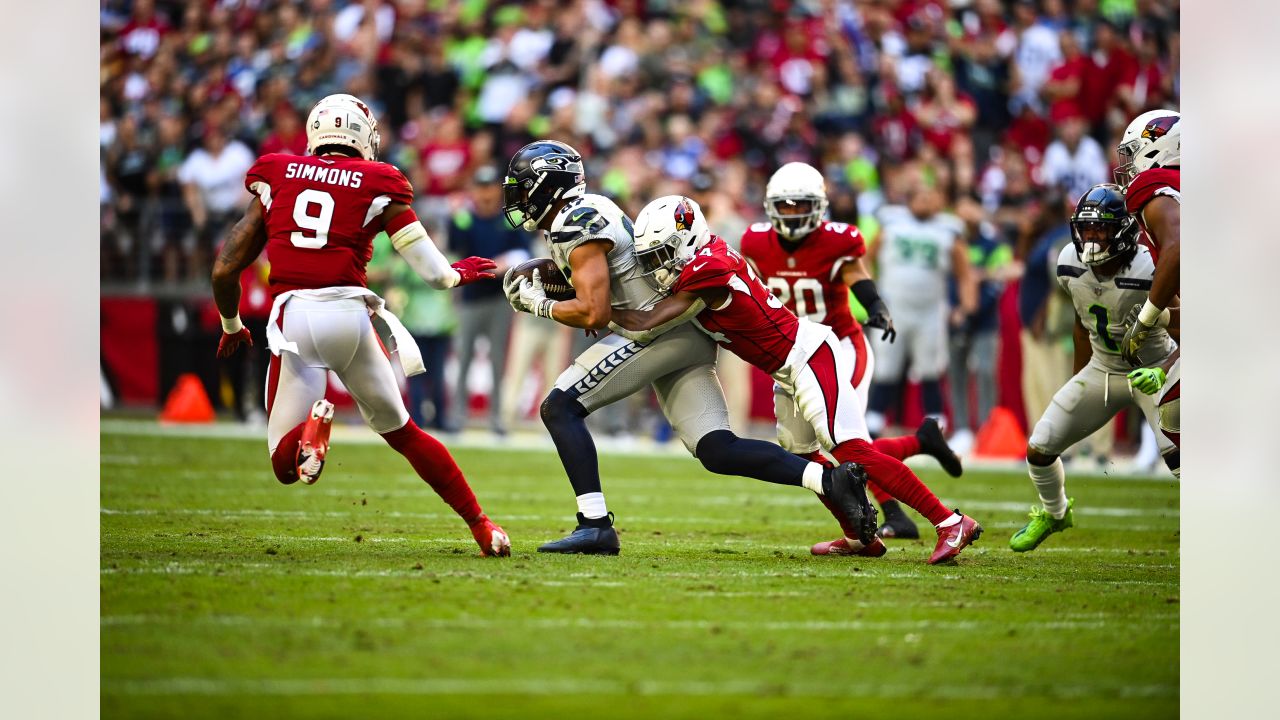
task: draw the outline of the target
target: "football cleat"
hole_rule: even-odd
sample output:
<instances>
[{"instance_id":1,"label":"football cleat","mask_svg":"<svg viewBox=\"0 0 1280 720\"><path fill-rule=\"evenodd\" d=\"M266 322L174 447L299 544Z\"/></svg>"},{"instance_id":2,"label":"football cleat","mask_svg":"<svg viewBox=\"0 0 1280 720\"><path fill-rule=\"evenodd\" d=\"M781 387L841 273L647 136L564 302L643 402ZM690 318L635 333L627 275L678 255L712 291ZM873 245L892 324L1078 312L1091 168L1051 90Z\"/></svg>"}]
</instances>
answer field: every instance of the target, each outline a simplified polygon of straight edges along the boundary
<instances>
[{"instance_id":1,"label":"football cleat","mask_svg":"<svg viewBox=\"0 0 1280 720\"><path fill-rule=\"evenodd\" d=\"M833 555L838 556L850 556L881 557L887 553L887 548L880 538L875 538L871 544L855 548L853 544L857 542L843 537L836 540L817 543L811 547L811 554L817 556Z\"/></svg>"},{"instance_id":2,"label":"football cleat","mask_svg":"<svg viewBox=\"0 0 1280 720\"><path fill-rule=\"evenodd\" d=\"M488 519L486 515L482 514L470 524L470 529L482 552L482 556L488 557L497 556L506 557L511 555L511 549L509 537L503 529Z\"/></svg>"},{"instance_id":3,"label":"football cleat","mask_svg":"<svg viewBox=\"0 0 1280 720\"><path fill-rule=\"evenodd\" d=\"M960 477L963 472L962 464L958 456L947 443L936 418L926 418L919 427L915 433L920 444L921 452L934 458L940 463L945 472L952 477Z\"/></svg>"},{"instance_id":4,"label":"football cleat","mask_svg":"<svg viewBox=\"0 0 1280 720\"><path fill-rule=\"evenodd\" d=\"M1010 548L1015 552L1027 552L1035 549L1051 534L1065 530L1074 526L1072 509L1074 498L1068 500L1068 508L1063 518L1055 519L1044 507L1031 507L1028 523L1014 534L1009 541Z\"/></svg>"},{"instance_id":5,"label":"football cleat","mask_svg":"<svg viewBox=\"0 0 1280 720\"><path fill-rule=\"evenodd\" d=\"M884 521L877 530L877 534L880 538L897 539L916 539L920 537L919 530L916 524L902 509L897 500L888 500L881 504Z\"/></svg>"},{"instance_id":6,"label":"football cleat","mask_svg":"<svg viewBox=\"0 0 1280 720\"><path fill-rule=\"evenodd\" d=\"M934 551L928 560L929 565L938 564L953 559L967 546L978 540L983 530L980 524L968 516L962 514L960 521L947 527L937 529L938 541Z\"/></svg>"},{"instance_id":7,"label":"football cleat","mask_svg":"<svg viewBox=\"0 0 1280 720\"><path fill-rule=\"evenodd\" d=\"M309 485L314 484L319 479L329 447L329 440L335 406L324 398L314 403L302 432L297 459L297 474L302 482Z\"/></svg>"},{"instance_id":8,"label":"football cleat","mask_svg":"<svg viewBox=\"0 0 1280 720\"><path fill-rule=\"evenodd\" d=\"M866 490L867 476L864 468L859 463L847 462L841 464L824 474L823 485L823 494L831 500L858 532L858 540L864 545L871 545L876 536L877 522L877 511L867 498Z\"/></svg>"},{"instance_id":9,"label":"football cleat","mask_svg":"<svg viewBox=\"0 0 1280 720\"><path fill-rule=\"evenodd\" d=\"M610 512L605 518L589 519L579 512L577 515L578 525L571 534L559 540L546 543L538 547L537 552L545 553L604 555L618 555L620 551L620 542L613 525L614 514Z\"/></svg>"}]
</instances>

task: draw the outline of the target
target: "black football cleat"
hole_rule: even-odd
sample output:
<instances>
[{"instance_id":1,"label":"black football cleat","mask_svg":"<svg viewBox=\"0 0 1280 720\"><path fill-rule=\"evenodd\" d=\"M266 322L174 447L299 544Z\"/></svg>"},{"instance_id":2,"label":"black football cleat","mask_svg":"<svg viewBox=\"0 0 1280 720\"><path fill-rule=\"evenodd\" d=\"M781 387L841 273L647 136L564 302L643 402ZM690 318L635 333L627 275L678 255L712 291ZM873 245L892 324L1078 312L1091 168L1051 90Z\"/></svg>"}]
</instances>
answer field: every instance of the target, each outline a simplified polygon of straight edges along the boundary
<instances>
[{"instance_id":1,"label":"black football cleat","mask_svg":"<svg viewBox=\"0 0 1280 720\"><path fill-rule=\"evenodd\" d=\"M934 458L939 462L946 473L952 477L960 477L963 472L961 461L947 443L936 419L932 418L926 418L917 430L915 434L920 444L921 452Z\"/></svg>"},{"instance_id":2,"label":"black football cleat","mask_svg":"<svg viewBox=\"0 0 1280 720\"><path fill-rule=\"evenodd\" d=\"M547 553L601 555L618 555L620 551L620 542L617 534L613 527L613 514L611 511L605 518L589 519L578 513L577 517L578 525L571 534L559 540L546 543L536 548L539 553Z\"/></svg>"},{"instance_id":3,"label":"black football cleat","mask_svg":"<svg viewBox=\"0 0 1280 720\"><path fill-rule=\"evenodd\" d=\"M859 463L845 462L824 474L823 485L823 494L832 500L858 532L858 540L864 545L870 545L875 541L877 525L877 511L867 498L866 490L867 476L864 468Z\"/></svg>"},{"instance_id":4,"label":"black football cleat","mask_svg":"<svg viewBox=\"0 0 1280 720\"><path fill-rule=\"evenodd\" d=\"M914 521L909 517L896 500L888 500L880 504L883 512L884 521L877 531L879 537L889 539L918 539L920 536L918 528Z\"/></svg>"}]
</instances>

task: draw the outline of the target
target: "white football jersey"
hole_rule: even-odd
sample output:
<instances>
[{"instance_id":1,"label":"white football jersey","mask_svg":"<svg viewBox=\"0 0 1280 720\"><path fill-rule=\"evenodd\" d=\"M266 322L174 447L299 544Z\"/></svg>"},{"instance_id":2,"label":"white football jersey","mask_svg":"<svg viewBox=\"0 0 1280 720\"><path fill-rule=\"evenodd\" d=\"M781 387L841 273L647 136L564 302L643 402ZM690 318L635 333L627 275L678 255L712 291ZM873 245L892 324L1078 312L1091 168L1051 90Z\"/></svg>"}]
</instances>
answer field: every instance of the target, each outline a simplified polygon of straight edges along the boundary
<instances>
[{"instance_id":1,"label":"white football jersey","mask_svg":"<svg viewBox=\"0 0 1280 720\"><path fill-rule=\"evenodd\" d=\"M1095 360L1111 371L1125 373L1132 369L1120 356L1120 343L1127 330L1126 317L1134 306L1141 306L1148 296L1156 267L1147 248L1140 244L1132 261L1114 277L1100 280L1091 268L1080 261L1073 244L1069 244L1060 251L1056 274L1060 286L1070 294L1078 319L1088 331ZM1152 364L1164 361L1178 347L1165 329L1157 328L1148 337L1138 355Z\"/></svg>"},{"instance_id":2,"label":"white football jersey","mask_svg":"<svg viewBox=\"0 0 1280 720\"><path fill-rule=\"evenodd\" d=\"M610 275L610 298L612 307L620 309L648 309L662 297L643 275L634 254L634 233L632 221L614 202L603 196L589 193L570 200L555 216L546 237L554 261L573 285L569 256L575 248L589 241L603 239L612 242L607 258Z\"/></svg>"},{"instance_id":3,"label":"white football jersey","mask_svg":"<svg viewBox=\"0 0 1280 720\"><path fill-rule=\"evenodd\" d=\"M939 213L927 219L919 219L904 206L890 206L881 210L880 217L882 223L877 261L878 271L877 288L895 313L900 308L928 309L947 301L947 284L950 273L952 247L964 236L965 228L962 220L950 213Z\"/></svg>"}]
</instances>

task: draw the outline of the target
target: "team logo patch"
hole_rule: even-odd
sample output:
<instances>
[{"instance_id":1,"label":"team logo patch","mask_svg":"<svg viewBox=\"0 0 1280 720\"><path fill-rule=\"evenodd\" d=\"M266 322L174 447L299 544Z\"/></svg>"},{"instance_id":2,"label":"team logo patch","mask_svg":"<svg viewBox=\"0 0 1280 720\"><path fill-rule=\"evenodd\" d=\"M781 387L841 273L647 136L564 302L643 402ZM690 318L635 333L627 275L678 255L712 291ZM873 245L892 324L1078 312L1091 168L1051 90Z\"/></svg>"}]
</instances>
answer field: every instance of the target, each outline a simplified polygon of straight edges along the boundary
<instances>
[{"instance_id":1,"label":"team logo patch","mask_svg":"<svg viewBox=\"0 0 1280 720\"><path fill-rule=\"evenodd\" d=\"M687 230L691 230L694 220L694 211L692 206L687 199L682 199L677 205L674 211L674 218L677 231Z\"/></svg>"},{"instance_id":2,"label":"team logo patch","mask_svg":"<svg viewBox=\"0 0 1280 720\"><path fill-rule=\"evenodd\" d=\"M1175 116L1165 116L1152 120L1144 129L1140 137L1154 140L1165 136L1174 124L1178 122L1179 118Z\"/></svg>"}]
</instances>

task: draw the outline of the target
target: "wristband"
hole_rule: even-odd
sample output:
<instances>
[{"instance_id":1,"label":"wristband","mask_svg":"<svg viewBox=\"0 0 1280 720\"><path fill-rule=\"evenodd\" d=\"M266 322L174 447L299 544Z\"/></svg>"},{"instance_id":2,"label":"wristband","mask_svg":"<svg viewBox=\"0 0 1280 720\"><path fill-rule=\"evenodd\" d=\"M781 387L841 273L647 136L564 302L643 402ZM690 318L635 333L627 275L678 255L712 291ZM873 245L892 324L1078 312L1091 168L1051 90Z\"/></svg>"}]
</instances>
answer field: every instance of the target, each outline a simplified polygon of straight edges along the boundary
<instances>
[{"instance_id":1,"label":"wristband","mask_svg":"<svg viewBox=\"0 0 1280 720\"><path fill-rule=\"evenodd\" d=\"M229 335L237 333L244 328L238 313L232 318L221 317L221 324L224 333Z\"/></svg>"},{"instance_id":2,"label":"wristband","mask_svg":"<svg viewBox=\"0 0 1280 720\"><path fill-rule=\"evenodd\" d=\"M1158 325L1165 327L1169 324L1170 315L1167 309L1161 309L1156 307L1148 298L1139 313L1138 318L1139 322L1148 327Z\"/></svg>"},{"instance_id":3,"label":"wristband","mask_svg":"<svg viewBox=\"0 0 1280 720\"><path fill-rule=\"evenodd\" d=\"M883 305L883 301L878 294L874 280L865 278L852 284L850 288L857 300L870 315L878 309L877 305Z\"/></svg>"},{"instance_id":4,"label":"wristband","mask_svg":"<svg viewBox=\"0 0 1280 720\"><path fill-rule=\"evenodd\" d=\"M542 298L534 309L534 313L536 316L554 320L552 313L552 309L557 303L557 301L546 298Z\"/></svg>"}]
</instances>

